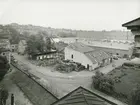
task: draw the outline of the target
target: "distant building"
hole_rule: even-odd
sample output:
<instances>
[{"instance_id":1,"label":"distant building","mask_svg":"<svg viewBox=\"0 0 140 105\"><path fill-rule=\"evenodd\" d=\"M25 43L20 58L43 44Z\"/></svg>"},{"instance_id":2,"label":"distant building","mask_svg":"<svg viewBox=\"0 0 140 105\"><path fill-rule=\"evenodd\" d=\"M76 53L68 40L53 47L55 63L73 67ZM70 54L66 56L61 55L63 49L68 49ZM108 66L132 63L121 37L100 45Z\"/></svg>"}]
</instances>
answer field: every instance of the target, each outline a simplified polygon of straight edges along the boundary
<instances>
[{"instance_id":1,"label":"distant building","mask_svg":"<svg viewBox=\"0 0 140 105\"><path fill-rule=\"evenodd\" d=\"M135 42L133 54L135 57L139 57L140 59L140 17L136 19L126 23L121 26L126 27L127 27L127 29L131 30L131 32L136 36L134 38Z\"/></svg>"},{"instance_id":2,"label":"distant building","mask_svg":"<svg viewBox=\"0 0 140 105\"><path fill-rule=\"evenodd\" d=\"M23 54L24 56L25 53L25 49L26 51L27 44L25 40L20 40L20 41L18 45L18 52L19 54Z\"/></svg>"},{"instance_id":3,"label":"distant building","mask_svg":"<svg viewBox=\"0 0 140 105\"><path fill-rule=\"evenodd\" d=\"M109 54L113 55L117 55L121 57L124 57L126 54L129 58L129 55L132 55L132 48L126 49L117 49L105 47L95 46L89 46L92 47L94 49L98 50L102 50Z\"/></svg>"},{"instance_id":4,"label":"distant building","mask_svg":"<svg viewBox=\"0 0 140 105\"><path fill-rule=\"evenodd\" d=\"M106 65L110 64L111 58L111 56L105 52L101 50L97 50L93 49L92 48L85 45L79 42L74 42L76 43L72 43L67 46L64 51L65 55L65 60L69 60L80 63L88 69L91 70L93 70L98 67L102 66L106 66Z\"/></svg>"},{"instance_id":5,"label":"distant building","mask_svg":"<svg viewBox=\"0 0 140 105\"><path fill-rule=\"evenodd\" d=\"M0 55L6 57L10 64L11 59L10 58L10 53L11 55L10 50L10 42L7 37L0 37Z\"/></svg>"},{"instance_id":6,"label":"distant building","mask_svg":"<svg viewBox=\"0 0 140 105\"><path fill-rule=\"evenodd\" d=\"M1 48L0 49L0 55L7 58L7 59L10 63L9 59L10 61L10 50L9 49Z\"/></svg>"},{"instance_id":7,"label":"distant building","mask_svg":"<svg viewBox=\"0 0 140 105\"><path fill-rule=\"evenodd\" d=\"M43 53L39 53L31 54L29 56L31 59L38 60L50 59L54 59L58 57L57 51L55 50L53 51Z\"/></svg>"},{"instance_id":8,"label":"distant building","mask_svg":"<svg viewBox=\"0 0 140 105\"><path fill-rule=\"evenodd\" d=\"M78 88L69 93L65 96L60 99L52 104L50 105L117 105L117 104L107 99L102 96L88 90L82 87L78 87Z\"/></svg>"}]
</instances>

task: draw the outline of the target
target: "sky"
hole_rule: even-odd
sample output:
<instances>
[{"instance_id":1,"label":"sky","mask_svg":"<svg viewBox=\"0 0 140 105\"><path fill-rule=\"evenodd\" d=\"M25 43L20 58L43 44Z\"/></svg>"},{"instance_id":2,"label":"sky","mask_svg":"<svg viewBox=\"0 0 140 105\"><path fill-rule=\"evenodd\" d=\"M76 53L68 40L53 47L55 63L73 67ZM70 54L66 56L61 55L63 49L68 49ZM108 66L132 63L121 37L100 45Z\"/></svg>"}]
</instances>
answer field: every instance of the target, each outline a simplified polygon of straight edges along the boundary
<instances>
[{"instance_id":1,"label":"sky","mask_svg":"<svg viewBox=\"0 0 140 105\"><path fill-rule=\"evenodd\" d=\"M0 0L0 24L8 24L12 23L25 24L29 24L42 26L56 28L64 28L80 30L126 30L128 29L122 27L122 24L132 20L136 18L140 17L140 0Z\"/></svg>"}]
</instances>

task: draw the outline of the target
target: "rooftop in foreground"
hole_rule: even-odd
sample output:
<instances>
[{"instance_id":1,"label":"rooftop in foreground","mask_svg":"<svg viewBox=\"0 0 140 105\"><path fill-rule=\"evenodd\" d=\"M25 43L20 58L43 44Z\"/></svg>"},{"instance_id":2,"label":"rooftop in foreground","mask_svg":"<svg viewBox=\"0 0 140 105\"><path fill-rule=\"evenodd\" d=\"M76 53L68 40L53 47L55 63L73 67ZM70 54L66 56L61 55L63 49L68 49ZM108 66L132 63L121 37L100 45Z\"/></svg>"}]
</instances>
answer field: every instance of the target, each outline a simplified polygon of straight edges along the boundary
<instances>
[{"instance_id":1,"label":"rooftop in foreground","mask_svg":"<svg viewBox=\"0 0 140 105\"><path fill-rule=\"evenodd\" d=\"M122 24L123 27L130 27L139 26L140 28L140 17L138 18L133 20L126 23Z\"/></svg>"},{"instance_id":2,"label":"rooftop in foreground","mask_svg":"<svg viewBox=\"0 0 140 105\"><path fill-rule=\"evenodd\" d=\"M114 103L94 93L82 87L78 87L78 88L74 90L68 94L52 104L53 105L118 105Z\"/></svg>"}]
</instances>

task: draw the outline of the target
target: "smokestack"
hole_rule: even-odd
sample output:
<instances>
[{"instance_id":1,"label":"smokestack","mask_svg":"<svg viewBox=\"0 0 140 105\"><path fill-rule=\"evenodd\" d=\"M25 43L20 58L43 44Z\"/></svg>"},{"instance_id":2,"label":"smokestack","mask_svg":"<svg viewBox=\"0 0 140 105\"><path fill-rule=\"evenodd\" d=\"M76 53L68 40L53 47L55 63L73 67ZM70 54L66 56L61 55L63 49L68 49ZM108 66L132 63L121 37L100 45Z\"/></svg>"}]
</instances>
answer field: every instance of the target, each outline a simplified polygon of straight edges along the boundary
<instances>
[{"instance_id":1,"label":"smokestack","mask_svg":"<svg viewBox=\"0 0 140 105\"><path fill-rule=\"evenodd\" d=\"M11 105L14 105L14 94L11 94Z\"/></svg>"}]
</instances>

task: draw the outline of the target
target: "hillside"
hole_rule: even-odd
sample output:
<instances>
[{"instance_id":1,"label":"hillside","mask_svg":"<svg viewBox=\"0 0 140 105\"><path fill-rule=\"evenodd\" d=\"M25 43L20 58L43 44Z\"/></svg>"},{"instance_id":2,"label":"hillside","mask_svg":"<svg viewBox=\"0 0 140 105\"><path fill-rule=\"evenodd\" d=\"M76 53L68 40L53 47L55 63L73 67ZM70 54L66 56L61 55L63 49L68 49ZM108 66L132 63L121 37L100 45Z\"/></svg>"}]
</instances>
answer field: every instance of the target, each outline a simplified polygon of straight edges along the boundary
<instances>
[{"instance_id":1,"label":"hillside","mask_svg":"<svg viewBox=\"0 0 140 105\"><path fill-rule=\"evenodd\" d=\"M41 33L45 35L45 36L54 37L75 37L76 36L76 32L69 29L57 29L49 27L36 26L32 25L20 25L16 23L11 23L13 24L9 24L10 26L16 30L21 34L26 35L26 34L31 35L38 35L40 33L41 35Z\"/></svg>"},{"instance_id":2,"label":"hillside","mask_svg":"<svg viewBox=\"0 0 140 105\"><path fill-rule=\"evenodd\" d=\"M118 40L132 40L130 41L134 40L134 37L130 31L104 31L106 30L102 31L96 31L90 30L92 31L80 30L64 29L60 29L56 28L46 27L30 25L20 25L16 23L12 23L12 24L7 25L4 27L9 26L14 29L18 32L19 32L20 35L28 37L28 36L33 35L37 35L35 36L41 35L49 37L74 37L91 38L99 40L101 39ZM0 34L1 32L1 26L0 28Z\"/></svg>"}]
</instances>

